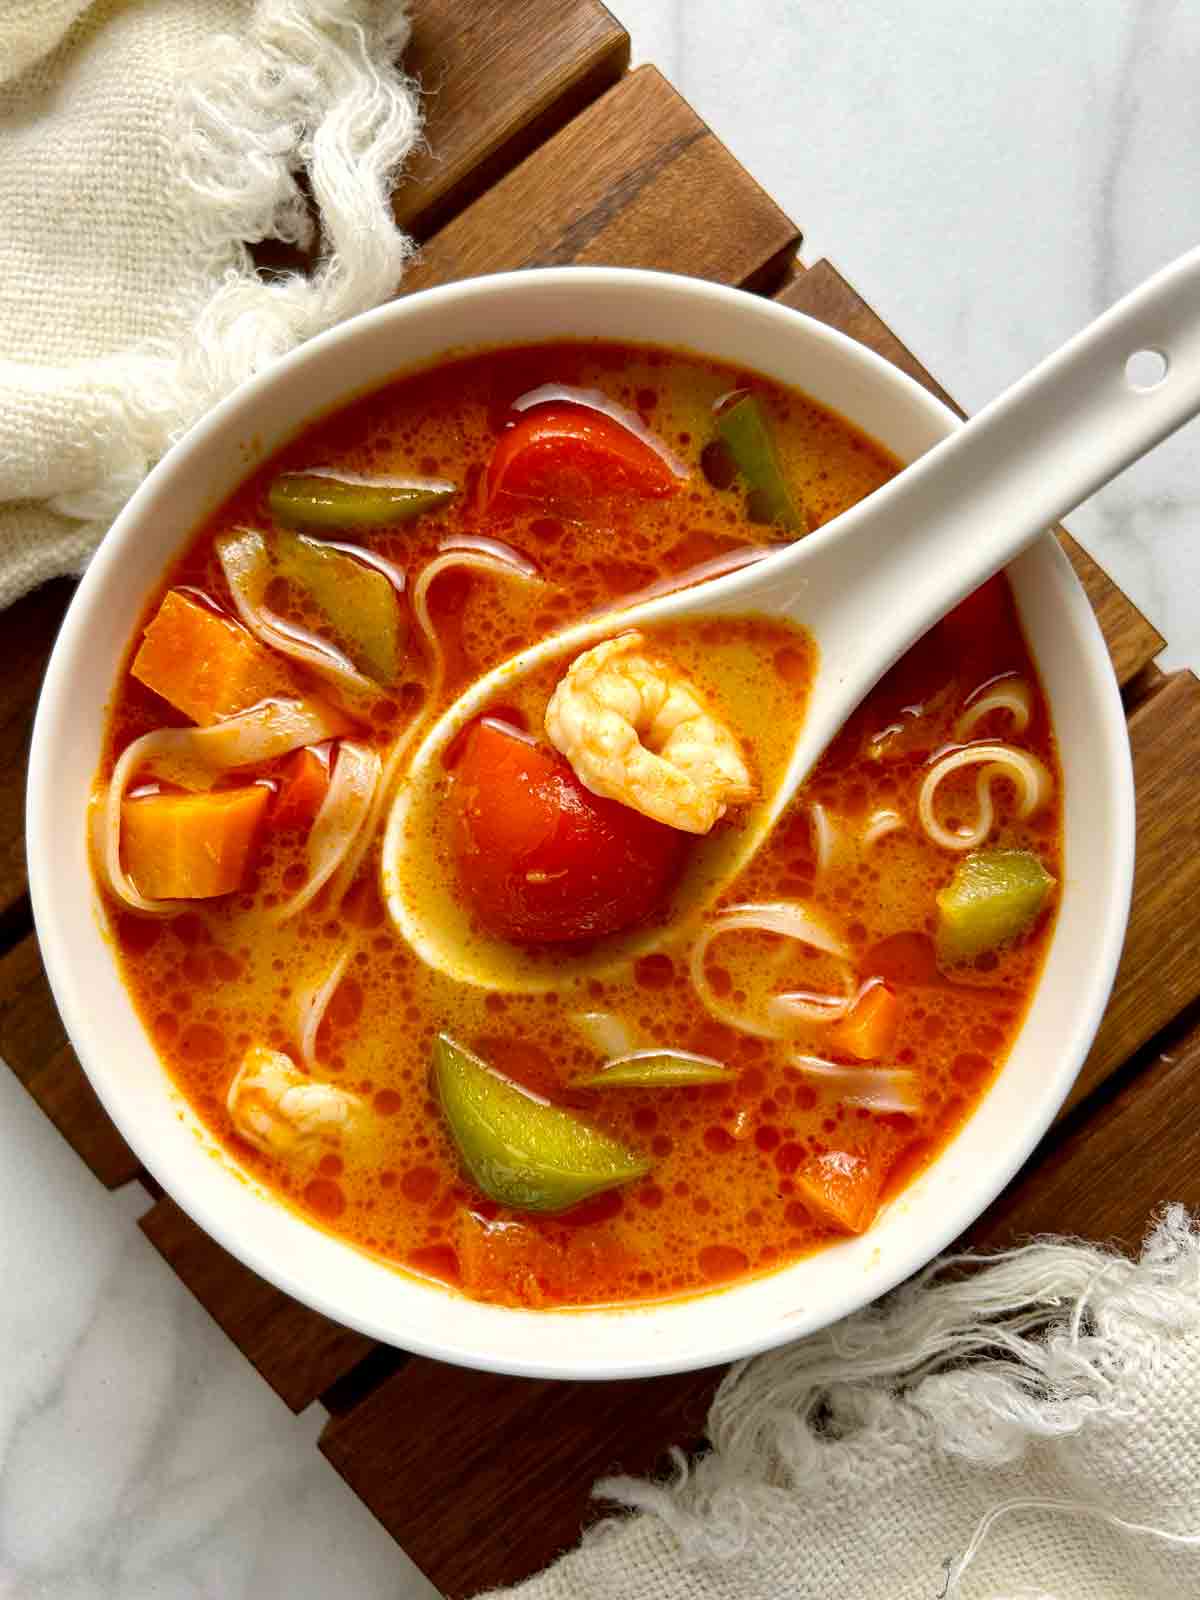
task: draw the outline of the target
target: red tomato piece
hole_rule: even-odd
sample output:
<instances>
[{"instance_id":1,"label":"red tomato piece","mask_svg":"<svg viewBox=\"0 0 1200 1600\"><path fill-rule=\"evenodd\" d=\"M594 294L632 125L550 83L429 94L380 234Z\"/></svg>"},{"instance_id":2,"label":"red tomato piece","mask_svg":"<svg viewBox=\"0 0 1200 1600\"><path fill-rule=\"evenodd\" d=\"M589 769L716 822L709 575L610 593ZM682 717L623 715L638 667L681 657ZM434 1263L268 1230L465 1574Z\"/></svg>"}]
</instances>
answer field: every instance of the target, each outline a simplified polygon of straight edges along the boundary
<instances>
[{"instance_id":1,"label":"red tomato piece","mask_svg":"<svg viewBox=\"0 0 1200 1600\"><path fill-rule=\"evenodd\" d=\"M471 727L455 770L455 843L460 879L480 923L494 934L517 943L542 943L588 939L626 929L645 919L663 903L683 865L688 837L617 802L590 794L564 759L495 720L485 719Z\"/></svg>"},{"instance_id":2,"label":"red tomato piece","mask_svg":"<svg viewBox=\"0 0 1200 1600\"><path fill-rule=\"evenodd\" d=\"M306 748L295 751L287 760L270 815L272 825L281 829L311 826L330 784L329 755L328 747Z\"/></svg>"},{"instance_id":3,"label":"red tomato piece","mask_svg":"<svg viewBox=\"0 0 1200 1600\"><path fill-rule=\"evenodd\" d=\"M548 403L531 410L501 436L487 471L484 492L485 507L502 494L557 503L581 503L625 493L656 499L674 493L681 481L668 462L646 441L603 412L567 403Z\"/></svg>"}]
</instances>

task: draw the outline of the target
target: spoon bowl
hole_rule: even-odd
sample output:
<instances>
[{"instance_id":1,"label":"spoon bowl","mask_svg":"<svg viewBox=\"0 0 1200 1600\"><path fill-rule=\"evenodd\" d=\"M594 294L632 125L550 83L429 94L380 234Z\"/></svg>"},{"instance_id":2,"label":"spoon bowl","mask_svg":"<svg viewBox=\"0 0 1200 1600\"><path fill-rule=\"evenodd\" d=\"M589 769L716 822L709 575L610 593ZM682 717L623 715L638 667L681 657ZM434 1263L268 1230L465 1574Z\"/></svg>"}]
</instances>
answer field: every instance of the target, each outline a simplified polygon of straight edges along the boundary
<instances>
[{"instance_id":1,"label":"spoon bowl","mask_svg":"<svg viewBox=\"0 0 1200 1600\"><path fill-rule=\"evenodd\" d=\"M464 983L534 993L580 975L596 975L689 932L705 908L752 857L842 724L878 680L933 623L1107 481L1200 411L1200 250L1194 250L1149 279L893 480L811 535L725 576L584 620L511 657L478 680L441 715L419 745L391 810L380 860L385 901L396 928L427 964ZM448 884L431 884L422 867L433 811L445 798L447 752L468 723L511 694L522 679L620 632L692 618L751 614L787 619L806 628L818 647L816 673L783 778L750 809L741 828L722 832L697 847L677 899L678 913L593 943L579 954L516 947L474 929Z\"/></svg>"}]
</instances>

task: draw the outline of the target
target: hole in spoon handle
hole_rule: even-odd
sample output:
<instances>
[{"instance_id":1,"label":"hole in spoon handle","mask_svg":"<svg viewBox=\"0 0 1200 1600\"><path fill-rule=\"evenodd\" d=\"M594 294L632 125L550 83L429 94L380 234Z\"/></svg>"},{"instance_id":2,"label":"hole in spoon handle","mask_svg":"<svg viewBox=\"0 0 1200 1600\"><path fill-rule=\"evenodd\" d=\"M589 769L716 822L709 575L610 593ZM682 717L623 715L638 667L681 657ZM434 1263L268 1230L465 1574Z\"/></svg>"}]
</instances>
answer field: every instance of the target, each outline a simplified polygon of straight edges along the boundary
<instances>
[{"instance_id":1,"label":"hole in spoon handle","mask_svg":"<svg viewBox=\"0 0 1200 1600\"><path fill-rule=\"evenodd\" d=\"M1166 354L1157 348L1145 348L1133 352L1127 359L1125 365L1125 377L1128 387L1136 393L1143 394L1155 391L1165 382L1170 370L1170 363Z\"/></svg>"}]
</instances>

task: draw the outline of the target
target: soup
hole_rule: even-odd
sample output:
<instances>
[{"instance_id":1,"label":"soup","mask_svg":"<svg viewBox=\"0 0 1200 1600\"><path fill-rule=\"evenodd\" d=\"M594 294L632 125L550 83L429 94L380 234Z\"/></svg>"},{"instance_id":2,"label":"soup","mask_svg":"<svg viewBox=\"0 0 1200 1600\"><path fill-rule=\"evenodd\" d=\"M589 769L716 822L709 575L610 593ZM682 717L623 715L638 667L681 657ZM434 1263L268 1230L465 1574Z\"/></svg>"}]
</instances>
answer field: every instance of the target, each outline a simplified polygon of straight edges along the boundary
<instances>
[{"instance_id":1,"label":"soup","mask_svg":"<svg viewBox=\"0 0 1200 1600\"><path fill-rule=\"evenodd\" d=\"M683 1295L772 1269L870 1226L877 1212L934 1158L982 1098L1018 1032L1047 946L1061 869L1061 782L1048 712L1005 580L993 579L936 627L872 691L747 866L722 874L785 765L818 655L804 630L762 617L707 618L610 636L523 679L447 748L439 781L407 819L422 844L420 874L406 883L463 952L500 952L477 982L455 981L422 961L403 937L380 873L381 840L414 751L442 709L493 665L588 613L742 566L819 526L891 477L898 465L877 444L797 392L682 352L583 342L481 352L402 378L317 423L253 475L190 541L148 606L116 693L95 799L94 858L124 982L164 1064L203 1122L277 1197L363 1250L480 1299L550 1308Z\"/></svg>"}]
</instances>

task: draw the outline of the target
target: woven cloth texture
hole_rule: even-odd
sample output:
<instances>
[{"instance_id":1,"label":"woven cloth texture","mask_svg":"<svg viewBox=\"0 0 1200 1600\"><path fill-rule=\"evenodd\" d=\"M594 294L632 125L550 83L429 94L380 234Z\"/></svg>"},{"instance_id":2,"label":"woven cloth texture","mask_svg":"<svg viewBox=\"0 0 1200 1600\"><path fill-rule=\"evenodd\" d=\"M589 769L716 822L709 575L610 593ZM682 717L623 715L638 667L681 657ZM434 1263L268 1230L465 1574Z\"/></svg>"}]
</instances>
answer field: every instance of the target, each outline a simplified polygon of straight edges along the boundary
<instances>
[{"instance_id":1,"label":"woven cloth texture","mask_svg":"<svg viewBox=\"0 0 1200 1600\"><path fill-rule=\"evenodd\" d=\"M0 608L52 575L77 572L148 469L195 420L234 387L309 336L394 294L413 246L393 222L391 185L420 133L418 95L396 64L409 34L407 8L393 0L96 0L15 0L0 19L0 186L7 214L0 235ZM271 238L305 245L319 237L318 270L265 282L254 271L246 243Z\"/></svg>"}]
</instances>

